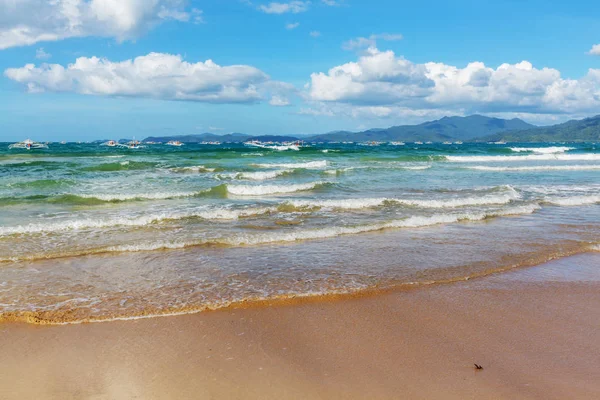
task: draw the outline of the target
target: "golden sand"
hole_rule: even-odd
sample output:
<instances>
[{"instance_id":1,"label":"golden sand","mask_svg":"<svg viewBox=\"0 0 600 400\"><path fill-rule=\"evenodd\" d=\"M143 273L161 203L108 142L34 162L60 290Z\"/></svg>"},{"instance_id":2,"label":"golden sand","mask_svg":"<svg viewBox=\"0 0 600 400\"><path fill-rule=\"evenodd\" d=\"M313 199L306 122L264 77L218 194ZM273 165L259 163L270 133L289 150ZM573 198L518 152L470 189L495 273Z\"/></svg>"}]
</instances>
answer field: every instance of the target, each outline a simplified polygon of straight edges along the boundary
<instances>
[{"instance_id":1,"label":"golden sand","mask_svg":"<svg viewBox=\"0 0 600 400\"><path fill-rule=\"evenodd\" d=\"M600 399L600 254L589 253L544 265L447 285L424 286L413 290L323 302L305 302L233 309L173 317L62 326L39 326L20 323L0 323L0 399L386 399ZM484 367L477 371L475 363Z\"/></svg>"}]
</instances>

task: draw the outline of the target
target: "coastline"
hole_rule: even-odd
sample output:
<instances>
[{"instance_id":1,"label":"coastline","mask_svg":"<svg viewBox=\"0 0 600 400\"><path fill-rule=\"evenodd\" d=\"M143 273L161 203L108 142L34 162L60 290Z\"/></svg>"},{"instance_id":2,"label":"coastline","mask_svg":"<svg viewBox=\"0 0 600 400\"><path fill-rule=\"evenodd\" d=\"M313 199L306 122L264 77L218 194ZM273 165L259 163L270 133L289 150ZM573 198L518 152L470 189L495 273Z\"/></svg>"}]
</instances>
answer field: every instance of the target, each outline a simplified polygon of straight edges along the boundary
<instances>
[{"instance_id":1,"label":"coastline","mask_svg":"<svg viewBox=\"0 0 600 400\"><path fill-rule=\"evenodd\" d=\"M600 332L596 329L600 316L600 253L584 253L538 266L523 268L467 281L329 301L276 302L260 307L237 308L170 317L59 326L43 326L20 323L0 323L0 397L4 399L91 399L242 398L247 399L344 398L511 399L591 398L600 396ZM475 370L473 363L481 364L484 370Z\"/></svg>"}]
</instances>

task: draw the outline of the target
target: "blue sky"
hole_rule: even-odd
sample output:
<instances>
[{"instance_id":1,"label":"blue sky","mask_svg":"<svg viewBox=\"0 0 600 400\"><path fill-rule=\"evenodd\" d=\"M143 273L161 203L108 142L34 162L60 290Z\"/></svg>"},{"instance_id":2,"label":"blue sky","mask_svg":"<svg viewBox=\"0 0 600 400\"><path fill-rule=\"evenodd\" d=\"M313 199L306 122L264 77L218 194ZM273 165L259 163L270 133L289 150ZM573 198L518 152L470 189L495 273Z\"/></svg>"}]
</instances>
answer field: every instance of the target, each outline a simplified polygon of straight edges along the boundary
<instances>
[{"instance_id":1,"label":"blue sky","mask_svg":"<svg viewBox=\"0 0 600 400\"><path fill-rule=\"evenodd\" d=\"M0 1L0 140L12 141L30 137L39 140L73 140L209 132L219 133L284 134L317 133L340 129L354 130L420 122L444 116L478 113L509 118L519 117L533 123L548 124L600 113L600 45L600 3L589 1L455 1L403 2L383 0L244 1L122 0L62 0L52 3L46 0Z\"/></svg>"}]
</instances>

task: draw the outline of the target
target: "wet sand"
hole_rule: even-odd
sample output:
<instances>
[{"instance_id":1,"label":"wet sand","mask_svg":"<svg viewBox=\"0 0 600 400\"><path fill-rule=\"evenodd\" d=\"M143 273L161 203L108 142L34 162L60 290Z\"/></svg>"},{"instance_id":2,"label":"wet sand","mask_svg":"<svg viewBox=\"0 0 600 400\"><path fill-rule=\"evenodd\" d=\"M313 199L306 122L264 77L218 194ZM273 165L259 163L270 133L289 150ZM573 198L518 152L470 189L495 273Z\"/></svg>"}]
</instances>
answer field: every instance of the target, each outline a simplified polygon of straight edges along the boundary
<instances>
[{"instance_id":1,"label":"wet sand","mask_svg":"<svg viewBox=\"0 0 600 400\"><path fill-rule=\"evenodd\" d=\"M0 399L391 399L600 399L600 253L587 253L538 266L464 282L426 287L347 300L283 304L141 320L59 326L39 326L16 323L0 324ZM482 365L483 370L475 370L474 363Z\"/></svg>"}]
</instances>

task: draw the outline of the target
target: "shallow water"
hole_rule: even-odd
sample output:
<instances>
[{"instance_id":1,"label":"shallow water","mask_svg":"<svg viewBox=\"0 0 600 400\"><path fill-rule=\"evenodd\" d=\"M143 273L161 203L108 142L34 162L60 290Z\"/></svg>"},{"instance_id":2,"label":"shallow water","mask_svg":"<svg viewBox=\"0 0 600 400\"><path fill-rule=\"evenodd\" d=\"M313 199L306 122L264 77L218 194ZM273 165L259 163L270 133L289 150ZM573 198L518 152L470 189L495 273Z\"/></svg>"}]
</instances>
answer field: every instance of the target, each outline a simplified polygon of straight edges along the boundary
<instances>
[{"instance_id":1,"label":"shallow water","mask_svg":"<svg viewBox=\"0 0 600 400\"><path fill-rule=\"evenodd\" d=\"M463 279L592 249L600 243L600 152L595 144L498 145L478 144L448 145L363 146L352 144L317 144L297 150L280 151L246 147L240 144L168 146L153 145L137 150L124 150L89 144L52 145L44 151L10 151L0 144L0 312L5 318L57 322L118 318L202 310L251 300L384 289L410 284Z\"/></svg>"}]
</instances>

